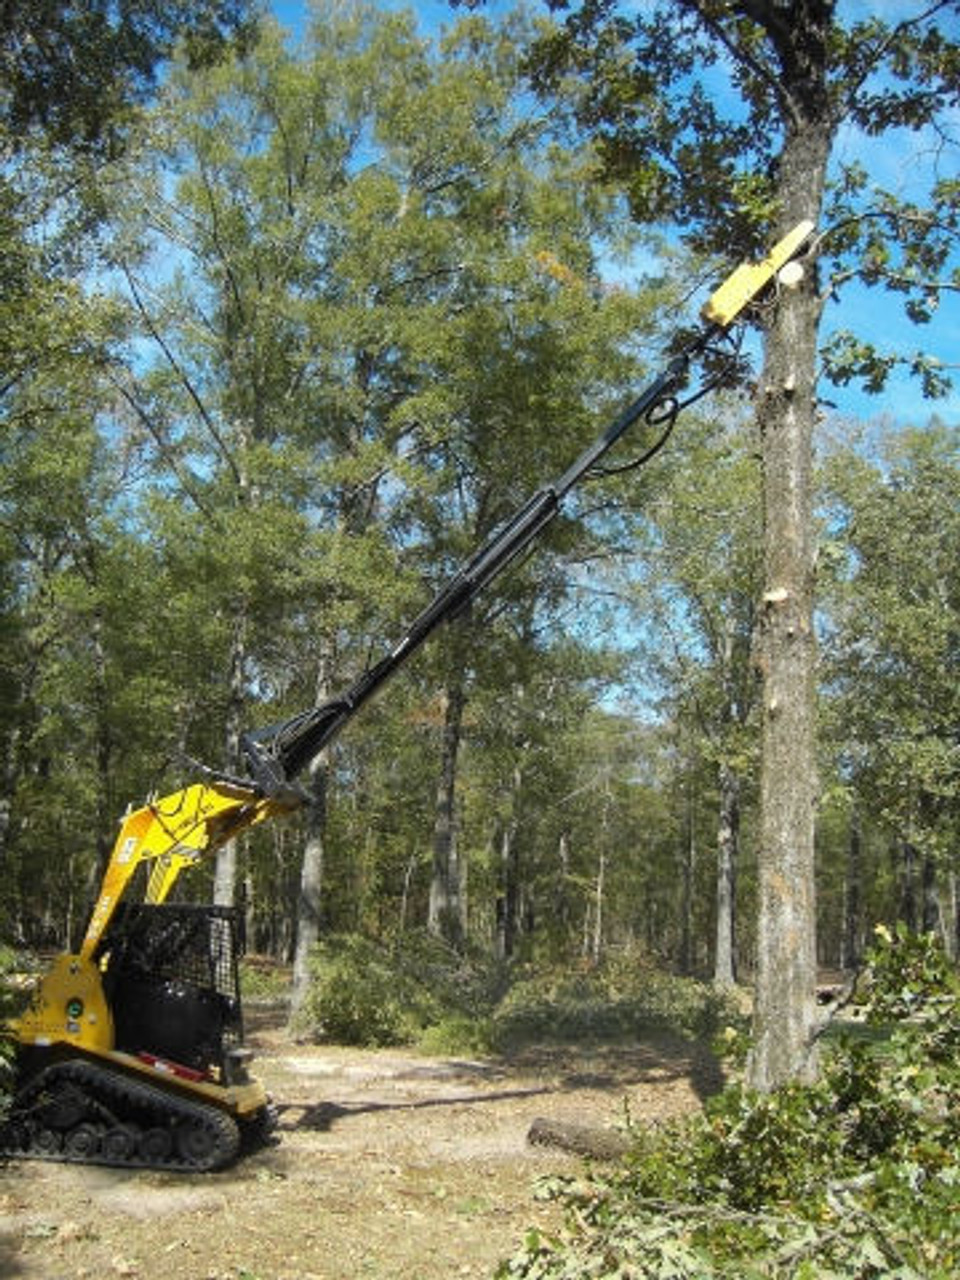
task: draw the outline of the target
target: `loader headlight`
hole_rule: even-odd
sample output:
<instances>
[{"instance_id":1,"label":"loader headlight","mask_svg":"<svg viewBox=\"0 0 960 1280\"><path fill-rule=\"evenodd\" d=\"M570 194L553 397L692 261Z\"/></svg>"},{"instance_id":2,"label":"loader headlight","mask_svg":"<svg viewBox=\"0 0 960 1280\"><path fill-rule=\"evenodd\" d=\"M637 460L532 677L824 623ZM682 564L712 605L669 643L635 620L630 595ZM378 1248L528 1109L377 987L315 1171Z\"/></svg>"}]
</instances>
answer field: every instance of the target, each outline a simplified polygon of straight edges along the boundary
<instances>
[{"instance_id":1,"label":"loader headlight","mask_svg":"<svg viewBox=\"0 0 960 1280\"><path fill-rule=\"evenodd\" d=\"M74 997L67 1002L66 1009L68 1017L74 1020L78 1020L82 1015L84 1008L83 1001L78 997Z\"/></svg>"}]
</instances>

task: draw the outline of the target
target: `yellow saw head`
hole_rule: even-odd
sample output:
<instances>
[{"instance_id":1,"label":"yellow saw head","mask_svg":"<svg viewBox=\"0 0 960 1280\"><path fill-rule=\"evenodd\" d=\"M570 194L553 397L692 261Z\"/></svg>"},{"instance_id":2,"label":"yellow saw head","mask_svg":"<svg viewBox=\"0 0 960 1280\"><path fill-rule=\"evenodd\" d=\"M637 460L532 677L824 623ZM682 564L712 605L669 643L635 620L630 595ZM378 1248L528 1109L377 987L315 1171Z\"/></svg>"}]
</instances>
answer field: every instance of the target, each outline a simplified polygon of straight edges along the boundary
<instances>
[{"instance_id":1,"label":"yellow saw head","mask_svg":"<svg viewBox=\"0 0 960 1280\"><path fill-rule=\"evenodd\" d=\"M774 279L778 274L802 249L814 231L814 222L804 219L778 242L760 263L742 263L711 296L701 310L701 318L707 323L726 329L742 312Z\"/></svg>"}]
</instances>

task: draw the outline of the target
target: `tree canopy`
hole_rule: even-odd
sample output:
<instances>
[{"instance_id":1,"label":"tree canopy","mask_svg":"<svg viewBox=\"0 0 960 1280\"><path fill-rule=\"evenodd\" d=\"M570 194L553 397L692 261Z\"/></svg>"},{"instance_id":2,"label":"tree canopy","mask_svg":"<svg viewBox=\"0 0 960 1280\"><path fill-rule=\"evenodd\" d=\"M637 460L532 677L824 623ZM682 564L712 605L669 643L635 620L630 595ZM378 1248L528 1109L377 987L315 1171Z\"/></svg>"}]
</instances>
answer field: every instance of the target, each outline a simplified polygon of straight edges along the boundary
<instances>
[{"instance_id":1,"label":"tree canopy","mask_svg":"<svg viewBox=\"0 0 960 1280\"><path fill-rule=\"evenodd\" d=\"M115 148L135 106L142 104L155 87L158 68L181 43L191 64L198 67L222 57L232 42L248 42L254 30L254 12L249 0L126 0L121 6L105 0L5 0L0 10L0 113L5 151L20 151L40 134L48 145L108 154Z\"/></svg>"}]
</instances>

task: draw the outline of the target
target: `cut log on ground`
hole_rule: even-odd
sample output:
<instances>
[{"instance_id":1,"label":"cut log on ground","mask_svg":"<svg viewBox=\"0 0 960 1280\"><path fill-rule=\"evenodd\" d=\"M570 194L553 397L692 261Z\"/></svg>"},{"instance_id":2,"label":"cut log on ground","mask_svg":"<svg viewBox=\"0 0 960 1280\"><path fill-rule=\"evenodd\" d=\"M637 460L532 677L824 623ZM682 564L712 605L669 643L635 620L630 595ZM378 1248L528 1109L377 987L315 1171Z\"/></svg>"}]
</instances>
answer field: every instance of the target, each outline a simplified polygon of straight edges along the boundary
<instances>
[{"instance_id":1,"label":"cut log on ground","mask_svg":"<svg viewBox=\"0 0 960 1280\"><path fill-rule=\"evenodd\" d=\"M533 1145L556 1147L574 1154L600 1160L615 1160L621 1157L630 1149L629 1139L623 1134L613 1130L585 1126L541 1117L533 1119L527 1135L528 1142Z\"/></svg>"}]
</instances>

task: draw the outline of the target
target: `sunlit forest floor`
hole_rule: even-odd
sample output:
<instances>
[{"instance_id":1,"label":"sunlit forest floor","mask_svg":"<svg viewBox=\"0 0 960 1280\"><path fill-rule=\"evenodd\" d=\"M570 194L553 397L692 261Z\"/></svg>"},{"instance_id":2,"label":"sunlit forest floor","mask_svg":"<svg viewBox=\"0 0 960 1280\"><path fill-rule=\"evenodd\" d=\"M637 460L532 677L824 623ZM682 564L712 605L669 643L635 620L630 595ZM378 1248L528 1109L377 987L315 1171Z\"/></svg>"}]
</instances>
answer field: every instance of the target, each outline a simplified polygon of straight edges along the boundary
<instances>
[{"instance_id":1,"label":"sunlit forest floor","mask_svg":"<svg viewBox=\"0 0 960 1280\"><path fill-rule=\"evenodd\" d=\"M514 1056L477 1061L295 1043L284 1031L282 1011L259 1009L249 1019L249 1041L257 1054L255 1069L268 1086L280 1113L279 1142L214 1175L126 1174L114 1170L31 1162L10 1163L0 1174L0 1276L26 1280L139 1277L143 1280L312 1280L352 1280L363 1276L418 1280L489 1276L497 1261L513 1251L529 1225L549 1226L553 1207L535 1199L537 1176L579 1167L578 1158L527 1144L527 1131L536 1117L602 1127L653 1121L694 1109L720 1082L708 1052L664 1033L636 1045L529 1047Z\"/></svg>"}]
</instances>

